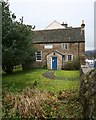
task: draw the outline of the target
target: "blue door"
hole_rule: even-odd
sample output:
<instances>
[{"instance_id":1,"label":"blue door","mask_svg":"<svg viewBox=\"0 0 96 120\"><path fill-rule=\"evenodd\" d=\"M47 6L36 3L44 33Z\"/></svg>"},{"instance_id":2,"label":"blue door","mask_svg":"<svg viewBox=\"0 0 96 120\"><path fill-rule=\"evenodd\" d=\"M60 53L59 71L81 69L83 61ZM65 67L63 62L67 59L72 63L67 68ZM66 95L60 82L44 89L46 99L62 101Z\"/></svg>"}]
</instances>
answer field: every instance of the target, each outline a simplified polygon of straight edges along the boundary
<instances>
[{"instance_id":1,"label":"blue door","mask_svg":"<svg viewBox=\"0 0 96 120\"><path fill-rule=\"evenodd\" d=\"M53 70L57 70L57 57L52 57L52 68Z\"/></svg>"}]
</instances>

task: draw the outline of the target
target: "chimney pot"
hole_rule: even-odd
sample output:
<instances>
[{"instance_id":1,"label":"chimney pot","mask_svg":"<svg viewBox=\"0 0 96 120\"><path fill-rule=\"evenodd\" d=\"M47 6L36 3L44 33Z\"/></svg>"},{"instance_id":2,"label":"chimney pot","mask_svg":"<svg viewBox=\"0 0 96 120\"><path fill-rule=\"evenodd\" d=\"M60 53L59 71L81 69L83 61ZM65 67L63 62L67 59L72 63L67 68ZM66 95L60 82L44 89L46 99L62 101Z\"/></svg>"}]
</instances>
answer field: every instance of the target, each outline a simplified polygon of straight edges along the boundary
<instances>
[{"instance_id":1,"label":"chimney pot","mask_svg":"<svg viewBox=\"0 0 96 120\"><path fill-rule=\"evenodd\" d=\"M84 20L82 20L82 22L81 27L84 28L85 26Z\"/></svg>"},{"instance_id":2,"label":"chimney pot","mask_svg":"<svg viewBox=\"0 0 96 120\"><path fill-rule=\"evenodd\" d=\"M63 25L66 29L68 25L68 24L63 22L61 25Z\"/></svg>"}]
</instances>

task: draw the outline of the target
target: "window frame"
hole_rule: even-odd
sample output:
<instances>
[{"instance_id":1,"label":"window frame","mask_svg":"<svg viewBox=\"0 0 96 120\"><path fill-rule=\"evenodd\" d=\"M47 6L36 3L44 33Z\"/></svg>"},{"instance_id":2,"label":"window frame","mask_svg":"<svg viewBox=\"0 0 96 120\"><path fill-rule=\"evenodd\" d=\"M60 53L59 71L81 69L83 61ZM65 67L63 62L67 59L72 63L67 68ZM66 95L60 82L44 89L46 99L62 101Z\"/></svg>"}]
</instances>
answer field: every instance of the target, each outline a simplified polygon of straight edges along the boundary
<instances>
[{"instance_id":1,"label":"window frame","mask_svg":"<svg viewBox=\"0 0 96 120\"><path fill-rule=\"evenodd\" d=\"M67 57L67 61L73 61L73 55L72 54L68 54ZM71 56L71 58L70 60L68 56Z\"/></svg>"},{"instance_id":2,"label":"window frame","mask_svg":"<svg viewBox=\"0 0 96 120\"><path fill-rule=\"evenodd\" d=\"M69 48L69 43L61 43L61 49L66 50L70 49Z\"/></svg>"},{"instance_id":3,"label":"window frame","mask_svg":"<svg viewBox=\"0 0 96 120\"><path fill-rule=\"evenodd\" d=\"M36 53L35 51L36 59L37 62L41 62L42 61L42 51L37 51ZM36 57L40 56L41 58L40 60ZM40 52L40 55L38 55L38 52Z\"/></svg>"}]
</instances>

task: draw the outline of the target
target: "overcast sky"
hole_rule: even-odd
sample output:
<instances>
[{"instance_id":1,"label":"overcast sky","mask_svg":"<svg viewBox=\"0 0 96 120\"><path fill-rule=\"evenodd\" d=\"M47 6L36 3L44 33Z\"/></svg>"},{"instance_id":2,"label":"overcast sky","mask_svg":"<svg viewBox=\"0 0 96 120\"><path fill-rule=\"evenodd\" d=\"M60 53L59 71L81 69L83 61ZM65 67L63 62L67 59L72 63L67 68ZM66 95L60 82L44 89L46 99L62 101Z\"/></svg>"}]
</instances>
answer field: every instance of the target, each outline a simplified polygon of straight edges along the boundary
<instances>
[{"instance_id":1,"label":"overcast sky","mask_svg":"<svg viewBox=\"0 0 96 120\"><path fill-rule=\"evenodd\" d=\"M55 20L59 22L59 23L66 22L68 23L68 26L79 27L81 26L81 21L84 20L85 22L85 39L86 43L85 46L86 50L90 50L94 49L94 1L96 0L25 0L9 0L10 6L10 10L17 16L17 20L23 16L24 18L24 23L29 24L33 26L35 25L37 27L34 29L43 29L47 27L47 26Z\"/></svg>"}]
</instances>

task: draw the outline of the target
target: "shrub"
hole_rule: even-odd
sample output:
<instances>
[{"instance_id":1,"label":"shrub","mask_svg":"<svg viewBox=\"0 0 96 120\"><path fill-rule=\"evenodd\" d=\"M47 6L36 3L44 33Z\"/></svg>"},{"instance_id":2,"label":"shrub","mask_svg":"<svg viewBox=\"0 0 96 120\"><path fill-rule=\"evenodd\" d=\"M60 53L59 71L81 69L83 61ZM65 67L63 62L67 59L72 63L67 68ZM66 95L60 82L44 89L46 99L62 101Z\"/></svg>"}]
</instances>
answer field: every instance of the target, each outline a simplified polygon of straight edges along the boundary
<instances>
[{"instance_id":1,"label":"shrub","mask_svg":"<svg viewBox=\"0 0 96 120\"><path fill-rule=\"evenodd\" d=\"M80 61L78 57L76 58L72 61L69 61L65 63L62 69L67 70L79 70L80 68Z\"/></svg>"}]
</instances>

